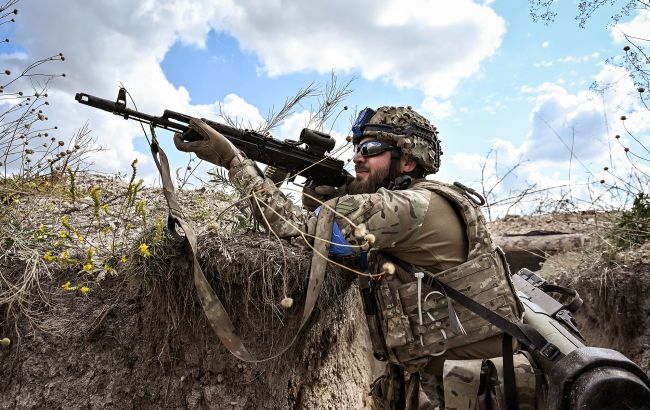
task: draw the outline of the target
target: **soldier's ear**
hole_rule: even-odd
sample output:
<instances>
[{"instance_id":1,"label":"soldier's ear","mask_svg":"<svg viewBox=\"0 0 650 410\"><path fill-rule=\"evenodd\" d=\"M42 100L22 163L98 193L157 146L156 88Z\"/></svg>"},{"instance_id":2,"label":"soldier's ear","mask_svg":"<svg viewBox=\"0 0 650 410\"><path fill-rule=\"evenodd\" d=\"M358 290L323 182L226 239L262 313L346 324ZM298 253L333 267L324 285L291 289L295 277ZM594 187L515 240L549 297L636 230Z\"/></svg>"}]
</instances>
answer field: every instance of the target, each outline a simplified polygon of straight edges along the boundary
<instances>
[{"instance_id":1,"label":"soldier's ear","mask_svg":"<svg viewBox=\"0 0 650 410\"><path fill-rule=\"evenodd\" d=\"M400 160L400 171L403 173L409 173L413 171L417 166L417 163L412 159L408 156L404 155L403 154Z\"/></svg>"}]
</instances>

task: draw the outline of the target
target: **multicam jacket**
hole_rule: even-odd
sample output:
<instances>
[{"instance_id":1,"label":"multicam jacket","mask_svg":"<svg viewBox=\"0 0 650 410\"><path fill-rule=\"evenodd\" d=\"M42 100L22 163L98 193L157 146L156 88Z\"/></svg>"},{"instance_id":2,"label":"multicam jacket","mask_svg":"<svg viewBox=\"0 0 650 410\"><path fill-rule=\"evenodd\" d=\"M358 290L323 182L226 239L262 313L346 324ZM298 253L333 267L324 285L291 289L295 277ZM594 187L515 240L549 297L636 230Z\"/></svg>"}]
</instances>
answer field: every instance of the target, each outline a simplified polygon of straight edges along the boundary
<instances>
[{"instance_id":1,"label":"multicam jacket","mask_svg":"<svg viewBox=\"0 0 650 410\"><path fill-rule=\"evenodd\" d=\"M362 225L374 236L370 257L370 273L381 275L381 267L386 260L397 260L434 274L441 280L512 320L518 320L521 314L503 257L489 236L484 219L478 207L461 188L427 180L416 180L407 189L394 191L381 188L375 193L343 196L337 199L333 205L336 211L335 220L346 240L352 244L358 243L359 233L356 228ZM381 329L391 361L402 363L479 341L501 333L498 329L462 307L449 310L447 298L432 289L418 289L413 272L398 266L394 274L385 274L375 282L381 319ZM265 179L251 160L246 160L230 170L230 179L242 192L253 195L252 201L257 220L282 237L298 236L301 231L311 233L315 224L315 216L304 213L288 199L269 179ZM452 329L451 310L455 311L467 334L463 335Z\"/></svg>"}]
</instances>

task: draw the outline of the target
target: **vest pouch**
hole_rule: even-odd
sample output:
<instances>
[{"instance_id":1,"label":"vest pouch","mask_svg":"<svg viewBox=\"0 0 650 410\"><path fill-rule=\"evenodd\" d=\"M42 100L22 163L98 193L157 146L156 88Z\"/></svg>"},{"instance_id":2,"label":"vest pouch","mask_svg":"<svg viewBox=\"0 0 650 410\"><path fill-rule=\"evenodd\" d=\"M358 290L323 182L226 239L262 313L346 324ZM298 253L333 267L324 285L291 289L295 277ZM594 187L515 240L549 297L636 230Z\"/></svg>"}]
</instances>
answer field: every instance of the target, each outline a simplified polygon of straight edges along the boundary
<instances>
[{"instance_id":1,"label":"vest pouch","mask_svg":"<svg viewBox=\"0 0 650 410\"><path fill-rule=\"evenodd\" d=\"M421 294L418 295L417 281L403 284L397 288L403 314L409 318L412 337L416 341L411 345L400 347L395 353L400 363L430 354L439 354L446 350L477 342L502 333L500 329L481 318L459 304L452 301L435 289L423 284ZM519 311L515 297L501 266L499 256L494 252L481 255L474 259L434 275L438 279L499 314L514 322L519 321ZM463 335L453 332L450 323L448 303L452 303L452 307L467 334ZM422 311L422 325L419 321L420 307Z\"/></svg>"},{"instance_id":2,"label":"vest pouch","mask_svg":"<svg viewBox=\"0 0 650 410\"><path fill-rule=\"evenodd\" d=\"M378 293L378 300L381 311L383 329L385 337L386 347L391 349L409 344L414 341L409 319L403 312L402 305L399 297L397 291L392 288L386 281L382 281L379 286Z\"/></svg>"}]
</instances>

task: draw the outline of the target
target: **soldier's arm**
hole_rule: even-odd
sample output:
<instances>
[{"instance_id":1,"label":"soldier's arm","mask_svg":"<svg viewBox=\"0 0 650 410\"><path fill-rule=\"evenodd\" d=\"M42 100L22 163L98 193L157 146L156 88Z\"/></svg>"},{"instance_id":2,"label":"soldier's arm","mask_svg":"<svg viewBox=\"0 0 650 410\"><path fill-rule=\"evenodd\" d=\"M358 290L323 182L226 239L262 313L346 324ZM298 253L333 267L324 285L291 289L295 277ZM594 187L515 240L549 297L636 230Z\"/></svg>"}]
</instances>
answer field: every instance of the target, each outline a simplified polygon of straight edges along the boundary
<instances>
[{"instance_id":1,"label":"soldier's arm","mask_svg":"<svg viewBox=\"0 0 650 410\"><path fill-rule=\"evenodd\" d=\"M281 237L299 236L301 232L306 232L309 218L305 213L290 200L282 192L270 179L265 178L252 160L246 159L231 167L229 171L230 180L241 193L251 196L250 200L255 218L261 224Z\"/></svg>"}]
</instances>

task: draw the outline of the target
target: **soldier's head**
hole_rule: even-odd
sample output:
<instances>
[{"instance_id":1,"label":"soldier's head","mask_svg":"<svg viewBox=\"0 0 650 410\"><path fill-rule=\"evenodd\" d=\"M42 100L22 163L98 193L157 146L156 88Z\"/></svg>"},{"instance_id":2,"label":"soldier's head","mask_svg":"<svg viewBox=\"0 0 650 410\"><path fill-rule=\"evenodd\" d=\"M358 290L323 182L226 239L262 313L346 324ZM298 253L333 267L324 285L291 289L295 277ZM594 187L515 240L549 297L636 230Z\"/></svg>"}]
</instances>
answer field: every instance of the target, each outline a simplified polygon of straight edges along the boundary
<instances>
[{"instance_id":1,"label":"soldier's head","mask_svg":"<svg viewBox=\"0 0 650 410\"><path fill-rule=\"evenodd\" d=\"M371 193L382 187L390 187L401 177L422 178L427 174L438 172L441 152L436 128L432 126L428 120L408 107L385 107L375 110L367 108L361 111L352 129L355 152L354 158L356 177L349 187L349 193Z\"/></svg>"}]
</instances>

